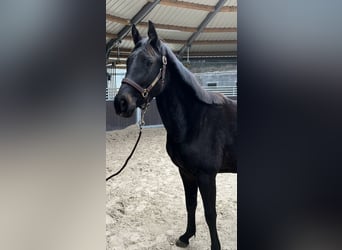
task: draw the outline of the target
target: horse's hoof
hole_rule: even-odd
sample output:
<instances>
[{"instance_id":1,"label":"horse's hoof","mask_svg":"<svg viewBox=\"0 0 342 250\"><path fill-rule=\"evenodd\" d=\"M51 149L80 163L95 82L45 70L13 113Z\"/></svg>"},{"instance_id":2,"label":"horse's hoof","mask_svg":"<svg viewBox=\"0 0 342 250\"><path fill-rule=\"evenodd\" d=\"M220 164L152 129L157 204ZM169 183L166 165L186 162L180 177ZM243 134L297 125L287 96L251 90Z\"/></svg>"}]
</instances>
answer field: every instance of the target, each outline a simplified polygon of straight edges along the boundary
<instances>
[{"instance_id":1,"label":"horse's hoof","mask_svg":"<svg viewBox=\"0 0 342 250\"><path fill-rule=\"evenodd\" d=\"M176 241L176 246L183 248L186 248L189 244L190 243L186 243L182 241L179 239Z\"/></svg>"}]
</instances>

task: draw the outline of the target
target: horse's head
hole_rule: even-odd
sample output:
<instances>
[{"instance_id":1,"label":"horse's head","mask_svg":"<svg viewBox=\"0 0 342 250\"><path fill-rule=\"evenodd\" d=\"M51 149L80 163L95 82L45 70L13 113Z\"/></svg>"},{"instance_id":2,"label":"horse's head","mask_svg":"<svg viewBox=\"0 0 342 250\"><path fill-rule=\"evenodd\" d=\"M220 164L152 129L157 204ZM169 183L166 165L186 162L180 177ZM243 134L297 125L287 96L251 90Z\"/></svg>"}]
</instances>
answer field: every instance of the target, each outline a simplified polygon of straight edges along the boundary
<instances>
[{"instance_id":1,"label":"horse's head","mask_svg":"<svg viewBox=\"0 0 342 250\"><path fill-rule=\"evenodd\" d=\"M148 38L142 38L134 24L132 27L132 35L135 46L127 60L127 69L125 77L122 81L122 84L114 100L114 104L117 115L118 114L125 117L130 117L133 113L136 107L143 107L156 96L161 93L164 88L164 83L166 68L166 58L162 51L162 46L152 22L149 22L148 33Z\"/></svg>"}]
</instances>

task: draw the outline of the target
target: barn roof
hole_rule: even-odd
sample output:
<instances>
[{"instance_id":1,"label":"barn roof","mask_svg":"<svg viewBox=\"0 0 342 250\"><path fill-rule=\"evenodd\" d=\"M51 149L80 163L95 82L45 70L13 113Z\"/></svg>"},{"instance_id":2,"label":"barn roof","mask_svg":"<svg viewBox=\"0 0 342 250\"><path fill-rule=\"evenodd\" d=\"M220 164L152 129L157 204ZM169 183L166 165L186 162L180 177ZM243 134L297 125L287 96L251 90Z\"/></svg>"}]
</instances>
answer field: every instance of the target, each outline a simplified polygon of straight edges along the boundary
<instances>
[{"instance_id":1,"label":"barn roof","mask_svg":"<svg viewBox=\"0 0 342 250\"><path fill-rule=\"evenodd\" d=\"M163 39L171 48L175 53L181 56L187 56L188 51L190 56L195 57L219 56L221 57L236 56L237 50L237 0L184 0L180 1L176 0L106 0L106 42L108 61L116 60L119 54L121 59L126 57L133 47L133 43L130 32L132 24L136 24L141 34L145 36L147 32L147 26L149 19L155 24L159 37Z\"/></svg>"}]
</instances>

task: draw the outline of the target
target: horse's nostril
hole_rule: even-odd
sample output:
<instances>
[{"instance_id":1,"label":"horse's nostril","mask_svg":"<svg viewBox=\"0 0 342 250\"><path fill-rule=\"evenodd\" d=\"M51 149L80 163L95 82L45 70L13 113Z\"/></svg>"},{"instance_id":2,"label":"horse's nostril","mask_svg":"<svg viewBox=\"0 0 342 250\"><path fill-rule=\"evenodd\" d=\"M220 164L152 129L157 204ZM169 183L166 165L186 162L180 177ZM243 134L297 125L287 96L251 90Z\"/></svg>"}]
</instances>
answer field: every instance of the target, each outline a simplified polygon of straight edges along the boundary
<instances>
[{"instance_id":1,"label":"horse's nostril","mask_svg":"<svg viewBox=\"0 0 342 250\"><path fill-rule=\"evenodd\" d=\"M128 104L127 103L126 99L122 98L120 101L120 107L122 112L125 112L127 109Z\"/></svg>"},{"instance_id":2,"label":"horse's nostril","mask_svg":"<svg viewBox=\"0 0 342 250\"><path fill-rule=\"evenodd\" d=\"M135 102L133 101L131 96L127 94L120 94L122 95L117 95L114 100L114 104L115 110L117 114L123 116L123 117L127 117L131 116L131 115L134 110L135 106Z\"/></svg>"}]
</instances>

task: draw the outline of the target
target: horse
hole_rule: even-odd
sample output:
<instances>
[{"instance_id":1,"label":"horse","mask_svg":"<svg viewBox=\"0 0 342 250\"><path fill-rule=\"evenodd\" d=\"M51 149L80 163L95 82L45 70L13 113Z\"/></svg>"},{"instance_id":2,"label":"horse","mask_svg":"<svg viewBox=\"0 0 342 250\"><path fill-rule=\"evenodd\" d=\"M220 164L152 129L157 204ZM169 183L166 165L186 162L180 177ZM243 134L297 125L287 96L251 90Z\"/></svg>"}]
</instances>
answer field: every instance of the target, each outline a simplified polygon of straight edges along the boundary
<instances>
[{"instance_id":1,"label":"horse","mask_svg":"<svg viewBox=\"0 0 342 250\"><path fill-rule=\"evenodd\" d=\"M132 35L135 46L127 60L127 71L120 88L114 100L114 106L117 114L124 117L130 117L137 107L144 109L149 102L155 97L159 113L167 133L166 150L172 161L178 168L184 186L187 216L187 224L185 233L178 238L176 245L180 247L188 247L189 239L196 234L195 216L198 189L202 197L206 221L210 232L211 250L217 250L221 248L216 225L216 173L237 173L237 102L220 94L205 91L200 85L195 77L178 59L169 47L159 39L153 23L149 20L148 29L148 37L142 38L136 27L132 25Z\"/></svg>"}]
</instances>

